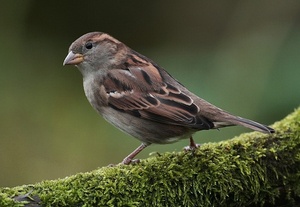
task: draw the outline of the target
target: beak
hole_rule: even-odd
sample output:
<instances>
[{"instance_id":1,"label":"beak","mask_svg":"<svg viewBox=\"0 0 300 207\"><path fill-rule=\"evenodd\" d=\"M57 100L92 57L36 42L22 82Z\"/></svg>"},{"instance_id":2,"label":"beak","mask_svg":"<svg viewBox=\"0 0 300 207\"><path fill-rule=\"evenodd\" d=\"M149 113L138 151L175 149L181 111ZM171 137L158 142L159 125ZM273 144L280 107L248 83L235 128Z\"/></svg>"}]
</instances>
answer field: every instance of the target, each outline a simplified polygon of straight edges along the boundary
<instances>
[{"instance_id":1,"label":"beak","mask_svg":"<svg viewBox=\"0 0 300 207\"><path fill-rule=\"evenodd\" d=\"M76 65L81 63L81 61L82 63L84 59L82 54L76 53L78 54L75 54L71 51L70 51L65 59L63 63L63 65Z\"/></svg>"}]
</instances>

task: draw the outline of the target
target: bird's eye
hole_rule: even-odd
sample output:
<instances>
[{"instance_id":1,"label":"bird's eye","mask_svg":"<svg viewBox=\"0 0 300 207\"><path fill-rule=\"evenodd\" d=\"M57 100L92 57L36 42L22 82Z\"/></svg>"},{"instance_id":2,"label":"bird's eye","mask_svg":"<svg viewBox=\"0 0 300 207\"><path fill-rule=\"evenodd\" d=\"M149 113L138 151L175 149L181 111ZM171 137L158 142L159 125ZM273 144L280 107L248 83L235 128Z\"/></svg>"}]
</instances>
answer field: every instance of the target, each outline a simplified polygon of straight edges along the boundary
<instances>
[{"instance_id":1,"label":"bird's eye","mask_svg":"<svg viewBox=\"0 0 300 207\"><path fill-rule=\"evenodd\" d=\"M86 42L85 47L87 49L91 49L93 46L92 42Z\"/></svg>"}]
</instances>

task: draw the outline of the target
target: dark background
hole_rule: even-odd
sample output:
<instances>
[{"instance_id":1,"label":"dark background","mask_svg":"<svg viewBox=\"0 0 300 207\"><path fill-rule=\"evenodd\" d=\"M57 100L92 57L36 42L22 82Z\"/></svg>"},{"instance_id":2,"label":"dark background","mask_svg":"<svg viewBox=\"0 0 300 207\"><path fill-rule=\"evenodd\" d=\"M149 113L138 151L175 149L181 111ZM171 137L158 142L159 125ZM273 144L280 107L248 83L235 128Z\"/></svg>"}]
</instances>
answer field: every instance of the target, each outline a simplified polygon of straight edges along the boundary
<instances>
[{"instance_id":1,"label":"dark background","mask_svg":"<svg viewBox=\"0 0 300 207\"><path fill-rule=\"evenodd\" d=\"M113 163L117 163L141 143L126 135L104 121L90 106L83 93L81 75L75 67L63 67L62 63L67 53L69 45L82 34L92 31L107 32L137 51L152 59L165 68L193 92L218 106L235 114L267 124L279 120L299 106L300 48L300 2L296 1L181 1L77 1L2 1L0 10L1 14L0 23L1 66L0 87L0 187L33 183L47 179L61 178L75 173L88 171ZM215 142L230 138L248 130L241 127L232 127L217 131L201 132L194 135L198 143ZM138 158L147 158L151 152L162 152L180 150L189 143L187 139L174 144L148 147Z\"/></svg>"}]
</instances>

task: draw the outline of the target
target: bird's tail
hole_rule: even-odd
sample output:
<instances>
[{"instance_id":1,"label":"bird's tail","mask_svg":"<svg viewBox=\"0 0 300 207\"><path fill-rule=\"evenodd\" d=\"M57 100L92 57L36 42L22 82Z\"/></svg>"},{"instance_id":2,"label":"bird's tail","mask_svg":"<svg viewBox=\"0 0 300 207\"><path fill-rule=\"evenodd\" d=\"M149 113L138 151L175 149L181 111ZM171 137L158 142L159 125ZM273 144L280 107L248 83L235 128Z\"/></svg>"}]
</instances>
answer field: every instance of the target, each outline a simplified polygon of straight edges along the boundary
<instances>
[{"instance_id":1,"label":"bird's tail","mask_svg":"<svg viewBox=\"0 0 300 207\"><path fill-rule=\"evenodd\" d=\"M230 121L230 122L235 125L240 125L254 130L257 131L265 133L273 133L276 131L272 128L267 126L256 122L251 120L236 116Z\"/></svg>"},{"instance_id":2,"label":"bird's tail","mask_svg":"<svg viewBox=\"0 0 300 207\"><path fill-rule=\"evenodd\" d=\"M236 125L243 126L250 129L264 133L273 133L276 131L272 128L267 126L251 120L237 116L231 114L227 112L220 109L219 109L213 118L213 120L217 120L214 122L213 122L215 127L213 128L219 128L223 127Z\"/></svg>"},{"instance_id":3,"label":"bird's tail","mask_svg":"<svg viewBox=\"0 0 300 207\"><path fill-rule=\"evenodd\" d=\"M201 111L200 109L201 115L206 117L211 121L213 122L214 126L214 128L220 128L230 126L238 125L243 126L250 129L264 133L273 133L276 131L272 128L254 121L237 116L236 116L213 105L201 99L200 105L201 103L202 107L208 109L205 111Z\"/></svg>"}]
</instances>

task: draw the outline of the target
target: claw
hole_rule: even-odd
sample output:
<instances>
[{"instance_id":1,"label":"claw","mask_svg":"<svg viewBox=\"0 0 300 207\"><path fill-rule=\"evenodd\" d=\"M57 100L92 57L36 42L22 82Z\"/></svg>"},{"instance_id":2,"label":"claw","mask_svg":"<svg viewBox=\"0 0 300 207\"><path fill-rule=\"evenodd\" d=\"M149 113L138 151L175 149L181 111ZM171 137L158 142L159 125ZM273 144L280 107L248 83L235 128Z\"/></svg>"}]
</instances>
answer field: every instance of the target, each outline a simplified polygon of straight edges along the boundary
<instances>
[{"instance_id":1,"label":"claw","mask_svg":"<svg viewBox=\"0 0 300 207\"><path fill-rule=\"evenodd\" d=\"M190 137L190 145L185 147L184 146L184 151L193 151L202 145L199 144L196 144L193 139L194 138Z\"/></svg>"},{"instance_id":2,"label":"claw","mask_svg":"<svg viewBox=\"0 0 300 207\"><path fill-rule=\"evenodd\" d=\"M126 157L124 159L121 164L123 164L127 165L132 163L133 164L139 163L141 161L134 159L133 159L136 155L149 145L150 144L143 143L131 153Z\"/></svg>"}]
</instances>

